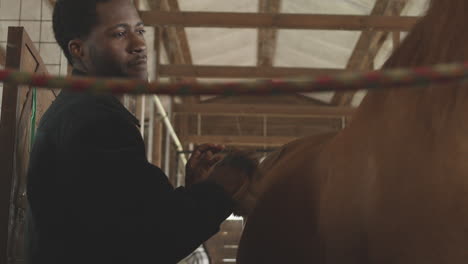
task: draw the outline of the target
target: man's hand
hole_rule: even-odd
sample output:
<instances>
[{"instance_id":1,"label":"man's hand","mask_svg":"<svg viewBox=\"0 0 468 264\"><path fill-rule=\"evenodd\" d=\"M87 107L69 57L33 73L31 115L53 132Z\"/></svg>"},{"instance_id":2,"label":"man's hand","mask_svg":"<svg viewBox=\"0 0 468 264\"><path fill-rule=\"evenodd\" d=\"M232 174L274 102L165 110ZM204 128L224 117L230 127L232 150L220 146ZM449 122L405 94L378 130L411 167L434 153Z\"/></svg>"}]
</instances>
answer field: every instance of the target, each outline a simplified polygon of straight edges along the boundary
<instances>
[{"instance_id":1,"label":"man's hand","mask_svg":"<svg viewBox=\"0 0 468 264\"><path fill-rule=\"evenodd\" d=\"M223 187L227 194L234 199L239 199L244 194L244 190L253 179L258 170L258 159L250 152L233 150L223 156L223 159L214 165L208 174L208 180L213 182Z\"/></svg>"},{"instance_id":2,"label":"man's hand","mask_svg":"<svg viewBox=\"0 0 468 264\"><path fill-rule=\"evenodd\" d=\"M187 163L186 167L186 171L185 186L190 186L196 183L202 182L208 178L208 172L213 165L221 159L221 156L214 156L225 148L221 146L213 144L204 144L197 147L192 153L190 158Z\"/></svg>"}]
</instances>

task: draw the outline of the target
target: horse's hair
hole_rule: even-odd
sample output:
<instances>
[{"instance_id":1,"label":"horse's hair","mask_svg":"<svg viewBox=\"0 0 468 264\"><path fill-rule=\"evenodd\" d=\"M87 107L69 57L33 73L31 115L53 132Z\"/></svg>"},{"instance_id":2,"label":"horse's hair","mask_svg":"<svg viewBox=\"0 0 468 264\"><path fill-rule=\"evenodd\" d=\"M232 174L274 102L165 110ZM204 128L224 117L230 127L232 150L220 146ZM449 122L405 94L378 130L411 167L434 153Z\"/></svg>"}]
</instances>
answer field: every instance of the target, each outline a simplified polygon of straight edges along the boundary
<instances>
[{"instance_id":1,"label":"horse's hair","mask_svg":"<svg viewBox=\"0 0 468 264\"><path fill-rule=\"evenodd\" d=\"M386 90L369 92L354 116L350 126L359 128L363 125L369 126L370 122L381 120L386 120L389 124L393 122L417 122L430 128L426 134L431 137L436 136L447 126L448 122L457 123L462 121L453 122L454 118L461 118L460 113L467 112L468 89L466 89L467 84L462 82L451 84L431 85L419 88ZM432 0L426 13L416 24L404 40L392 54L382 68L409 68L446 63L462 62L468 60L468 35L463 32L468 25L468 0Z\"/></svg>"},{"instance_id":2,"label":"horse's hair","mask_svg":"<svg viewBox=\"0 0 468 264\"><path fill-rule=\"evenodd\" d=\"M432 0L426 15L418 22L397 50L391 56L385 64L383 68L402 67L410 67L428 65L440 63L447 63L461 61L468 59L468 35L463 32L468 24L468 1L464 0Z\"/></svg>"}]
</instances>

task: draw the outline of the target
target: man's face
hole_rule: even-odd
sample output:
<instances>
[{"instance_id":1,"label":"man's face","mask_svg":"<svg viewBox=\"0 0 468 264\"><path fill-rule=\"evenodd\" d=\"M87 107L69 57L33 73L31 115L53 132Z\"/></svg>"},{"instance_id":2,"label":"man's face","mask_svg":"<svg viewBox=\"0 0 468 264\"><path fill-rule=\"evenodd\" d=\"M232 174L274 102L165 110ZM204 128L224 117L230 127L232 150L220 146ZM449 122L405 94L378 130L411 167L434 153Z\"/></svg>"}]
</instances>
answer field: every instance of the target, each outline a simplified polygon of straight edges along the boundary
<instances>
[{"instance_id":1,"label":"man's face","mask_svg":"<svg viewBox=\"0 0 468 264\"><path fill-rule=\"evenodd\" d=\"M147 70L147 52L143 24L138 14L136 9L130 0L112 0L97 4L97 24L83 43L84 54L82 60L89 73L97 76L118 77L133 78L146 80L148 75Z\"/></svg>"}]
</instances>

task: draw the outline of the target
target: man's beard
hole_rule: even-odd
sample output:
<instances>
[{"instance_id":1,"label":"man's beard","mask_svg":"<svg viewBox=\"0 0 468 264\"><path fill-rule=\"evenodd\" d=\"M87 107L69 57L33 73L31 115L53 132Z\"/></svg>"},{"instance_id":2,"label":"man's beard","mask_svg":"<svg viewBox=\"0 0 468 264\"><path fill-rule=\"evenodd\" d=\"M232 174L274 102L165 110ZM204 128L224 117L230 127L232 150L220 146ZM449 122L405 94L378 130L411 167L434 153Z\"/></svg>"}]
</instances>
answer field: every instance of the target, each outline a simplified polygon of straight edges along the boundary
<instances>
[{"instance_id":1,"label":"man's beard","mask_svg":"<svg viewBox=\"0 0 468 264\"><path fill-rule=\"evenodd\" d=\"M110 56L106 56L105 53L99 52L95 46L91 46L89 51L90 59L95 71L94 75L95 74L100 77L109 77L124 78L129 77L127 73L120 66L120 64L112 60Z\"/></svg>"}]
</instances>

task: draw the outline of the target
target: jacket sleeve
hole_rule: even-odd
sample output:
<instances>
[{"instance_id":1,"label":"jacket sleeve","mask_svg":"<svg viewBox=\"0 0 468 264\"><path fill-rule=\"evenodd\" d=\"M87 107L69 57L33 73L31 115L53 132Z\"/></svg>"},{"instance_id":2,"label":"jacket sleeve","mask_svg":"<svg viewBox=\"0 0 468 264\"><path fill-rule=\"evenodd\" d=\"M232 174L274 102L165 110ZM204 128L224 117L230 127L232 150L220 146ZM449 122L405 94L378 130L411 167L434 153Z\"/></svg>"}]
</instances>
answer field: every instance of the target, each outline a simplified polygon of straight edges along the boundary
<instances>
[{"instance_id":1,"label":"jacket sleeve","mask_svg":"<svg viewBox=\"0 0 468 264\"><path fill-rule=\"evenodd\" d=\"M62 163L66 165L66 176L63 181L68 191L64 198L68 199L70 219L82 227L79 236L90 232L96 245L104 243L113 244L115 249L128 250L136 264L139 260L147 263L151 260L161 263L173 263L185 257L219 230L219 226L232 212L232 202L221 187L213 183L207 182L195 185L190 188L173 188L162 171L148 162L145 155L145 147L138 129L134 125L115 113L96 109L92 117L79 115L64 123L59 142Z\"/></svg>"}]
</instances>

